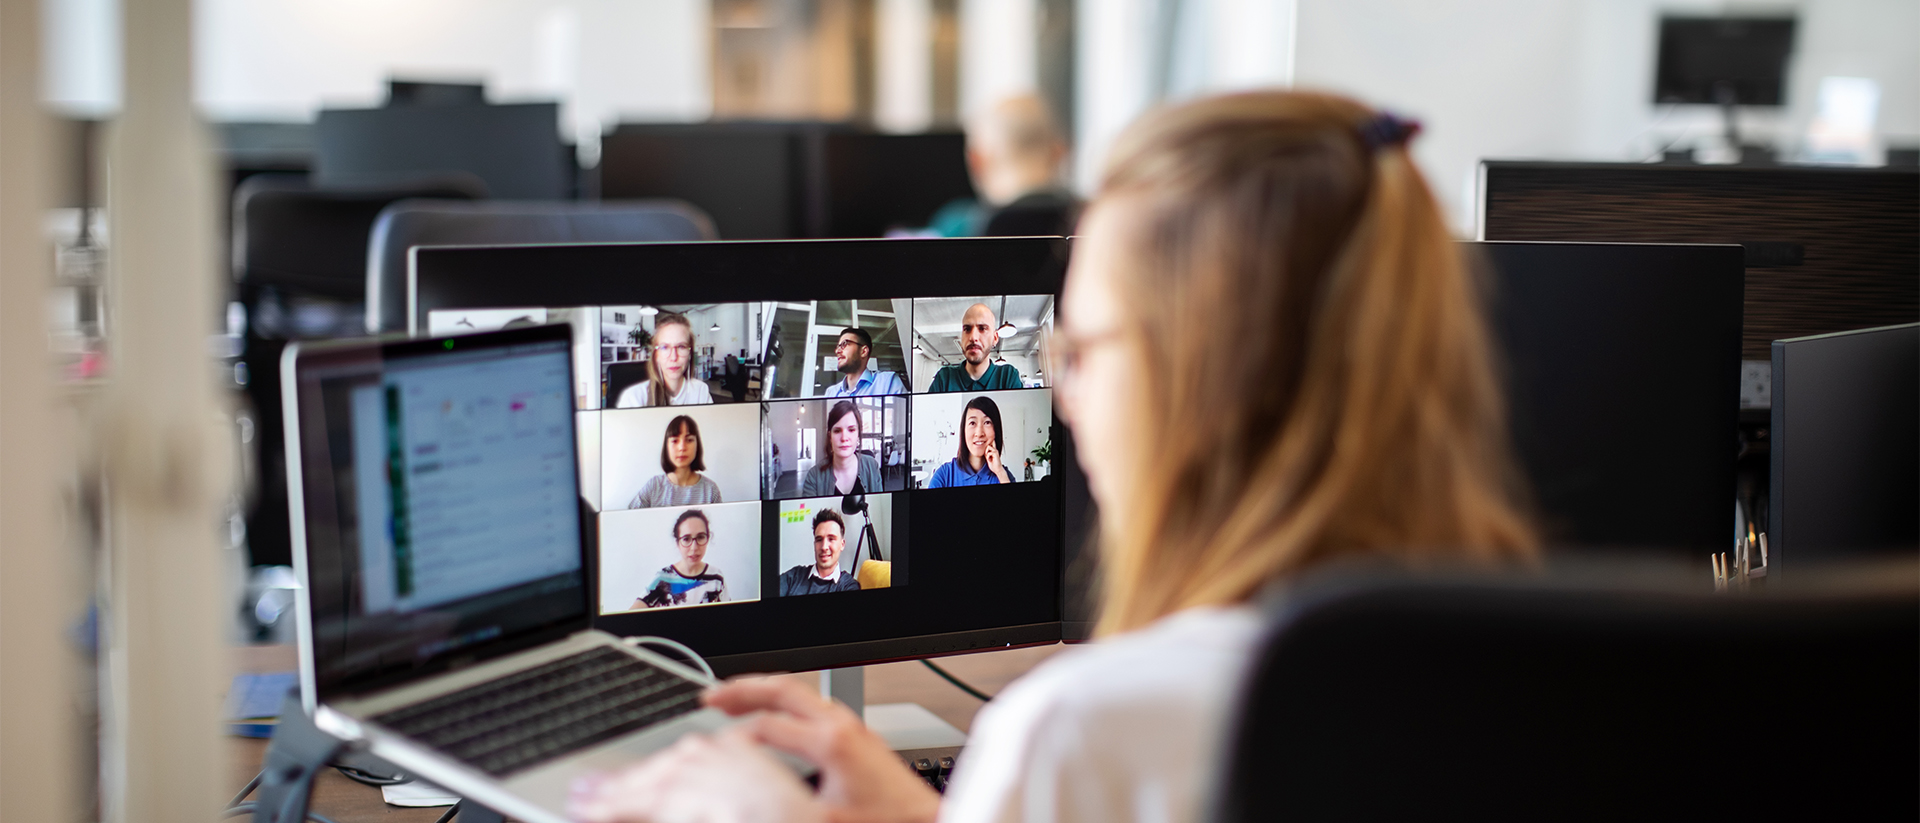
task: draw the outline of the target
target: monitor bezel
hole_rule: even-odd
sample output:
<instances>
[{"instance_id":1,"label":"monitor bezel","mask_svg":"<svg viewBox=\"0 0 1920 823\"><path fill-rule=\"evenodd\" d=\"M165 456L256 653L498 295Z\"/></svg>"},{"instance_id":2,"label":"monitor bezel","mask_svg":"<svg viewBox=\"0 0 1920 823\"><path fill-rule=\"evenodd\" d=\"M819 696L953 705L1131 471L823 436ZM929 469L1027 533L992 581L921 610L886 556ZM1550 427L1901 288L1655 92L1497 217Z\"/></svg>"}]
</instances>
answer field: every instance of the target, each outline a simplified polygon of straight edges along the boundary
<instances>
[{"instance_id":1,"label":"monitor bezel","mask_svg":"<svg viewBox=\"0 0 1920 823\"><path fill-rule=\"evenodd\" d=\"M1072 243L1064 237L719 241L664 243L607 243L418 247L408 251L408 329L426 329L428 312L443 309L671 304L966 296L977 294L1060 294ZM1066 613L1066 561L1055 584L1057 620L715 656L707 659L722 676L738 673L826 669L1058 642L1083 622ZM1062 460L1062 518L1056 546L1063 551L1075 525L1065 521L1066 500L1074 494L1078 468ZM673 280L632 275L657 271L674 271Z\"/></svg>"}]
</instances>

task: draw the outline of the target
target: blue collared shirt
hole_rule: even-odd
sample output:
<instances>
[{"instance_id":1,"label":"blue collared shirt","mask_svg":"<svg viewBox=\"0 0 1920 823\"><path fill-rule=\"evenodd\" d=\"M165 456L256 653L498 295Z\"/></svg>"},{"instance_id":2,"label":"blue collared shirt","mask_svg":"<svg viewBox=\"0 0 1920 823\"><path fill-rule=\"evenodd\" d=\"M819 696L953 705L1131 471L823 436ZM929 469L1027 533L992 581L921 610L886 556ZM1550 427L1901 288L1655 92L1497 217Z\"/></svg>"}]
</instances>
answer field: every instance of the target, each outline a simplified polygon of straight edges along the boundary
<instances>
[{"instance_id":1,"label":"blue collared shirt","mask_svg":"<svg viewBox=\"0 0 1920 823\"><path fill-rule=\"evenodd\" d=\"M893 395L905 394L906 390L897 375L890 371L880 371L873 369L866 369L852 390L847 389L844 378L835 380L823 395L828 398Z\"/></svg>"},{"instance_id":2,"label":"blue collared shirt","mask_svg":"<svg viewBox=\"0 0 1920 823\"><path fill-rule=\"evenodd\" d=\"M978 471L974 471L965 463L956 458L939 467L927 481L926 489L982 485L993 485L1002 483L984 460ZM1008 468L1008 482L1013 482L1014 478L1013 470Z\"/></svg>"}]
</instances>

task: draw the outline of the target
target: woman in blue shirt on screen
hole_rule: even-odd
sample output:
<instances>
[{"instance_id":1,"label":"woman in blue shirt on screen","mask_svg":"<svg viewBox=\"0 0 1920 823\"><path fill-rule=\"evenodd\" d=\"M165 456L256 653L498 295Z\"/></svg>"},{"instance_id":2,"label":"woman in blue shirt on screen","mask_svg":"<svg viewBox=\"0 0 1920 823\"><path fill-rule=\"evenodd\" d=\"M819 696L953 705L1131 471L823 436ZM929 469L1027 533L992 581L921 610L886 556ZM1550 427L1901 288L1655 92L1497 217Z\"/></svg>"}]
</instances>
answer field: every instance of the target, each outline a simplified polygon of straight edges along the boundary
<instances>
[{"instance_id":1,"label":"woman in blue shirt on screen","mask_svg":"<svg viewBox=\"0 0 1920 823\"><path fill-rule=\"evenodd\" d=\"M926 488L989 485L1014 482L1013 476L1003 463L1001 455L1003 444L1001 416L996 404L987 396L979 396L968 402L963 413L961 440L956 458L937 469L927 483Z\"/></svg>"}]
</instances>

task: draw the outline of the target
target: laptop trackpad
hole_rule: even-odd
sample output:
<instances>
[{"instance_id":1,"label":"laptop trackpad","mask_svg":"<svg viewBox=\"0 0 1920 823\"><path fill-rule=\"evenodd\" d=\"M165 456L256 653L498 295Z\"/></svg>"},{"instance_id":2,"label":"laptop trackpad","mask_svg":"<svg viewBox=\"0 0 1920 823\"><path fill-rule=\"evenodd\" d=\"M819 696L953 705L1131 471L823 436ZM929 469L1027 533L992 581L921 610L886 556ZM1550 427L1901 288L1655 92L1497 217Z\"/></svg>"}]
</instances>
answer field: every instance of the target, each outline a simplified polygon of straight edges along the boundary
<instances>
[{"instance_id":1,"label":"laptop trackpad","mask_svg":"<svg viewBox=\"0 0 1920 823\"><path fill-rule=\"evenodd\" d=\"M504 785L508 790L544 808L563 813L573 781L586 775L613 771L632 764L670 745L682 735L693 732L715 732L734 722L723 713L712 709L703 709L671 721L622 738L505 780Z\"/></svg>"}]
</instances>

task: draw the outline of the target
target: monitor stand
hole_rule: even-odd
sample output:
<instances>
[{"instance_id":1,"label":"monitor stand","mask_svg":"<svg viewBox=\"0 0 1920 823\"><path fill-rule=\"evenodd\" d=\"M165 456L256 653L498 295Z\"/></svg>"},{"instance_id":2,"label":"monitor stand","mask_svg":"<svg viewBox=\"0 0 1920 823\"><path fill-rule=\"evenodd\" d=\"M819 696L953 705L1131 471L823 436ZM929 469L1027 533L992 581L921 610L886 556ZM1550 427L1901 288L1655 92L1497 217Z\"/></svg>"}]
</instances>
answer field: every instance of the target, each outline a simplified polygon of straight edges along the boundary
<instances>
[{"instance_id":1,"label":"monitor stand","mask_svg":"<svg viewBox=\"0 0 1920 823\"><path fill-rule=\"evenodd\" d=\"M891 747L909 760L937 750L957 749L965 744L966 734L916 703L866 704L864 690L864 669L860 667L821 670L820 675L820 688L823 695L843 703L861 714L869 727L886 739ZM933 757L950 756L943 752Z\"/></svg>"}]
</instances>

